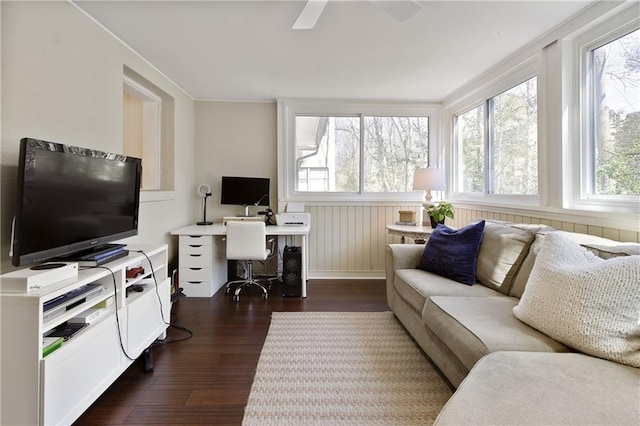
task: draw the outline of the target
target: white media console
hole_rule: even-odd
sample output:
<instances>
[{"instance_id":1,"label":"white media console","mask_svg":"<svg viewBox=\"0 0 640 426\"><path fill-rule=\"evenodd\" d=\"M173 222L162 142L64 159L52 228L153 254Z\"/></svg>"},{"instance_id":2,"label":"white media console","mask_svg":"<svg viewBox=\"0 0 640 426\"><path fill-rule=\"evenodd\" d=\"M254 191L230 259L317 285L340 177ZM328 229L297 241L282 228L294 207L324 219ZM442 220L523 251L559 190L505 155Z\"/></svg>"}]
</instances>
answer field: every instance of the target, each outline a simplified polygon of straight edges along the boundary
<instances>
[{"instance_id":1,"label":"white media console","mask_svg":"<svg viewBox=\"0 0 640 426\"><path fill-rule=\"evenodd\" d=\"M167 271L167 245L162 245L127 246L130 255L105 264L114 274L103 268L80 269L77 278L67 279L40 289L22 293L2 291L2 276L0 276L0 304L1 392L0 425L21 425L70 424L80 416L124 371L137 357L158 338L164 338L170 317L170 281ZM43 306L54 299L87 284L101 284L105 289L88 300L75 303L52 318L44 319ZM88 318L89 325L43 357L43 335L73 319ZM126 270L143 266L145 272L137 277L126 279ZM142 250L150 258L157 281L157 287L151 275L151 266L146 256L134 250ZM135 285L136 291L127 292L127 288Z\"/></svg>"}]
</instances>

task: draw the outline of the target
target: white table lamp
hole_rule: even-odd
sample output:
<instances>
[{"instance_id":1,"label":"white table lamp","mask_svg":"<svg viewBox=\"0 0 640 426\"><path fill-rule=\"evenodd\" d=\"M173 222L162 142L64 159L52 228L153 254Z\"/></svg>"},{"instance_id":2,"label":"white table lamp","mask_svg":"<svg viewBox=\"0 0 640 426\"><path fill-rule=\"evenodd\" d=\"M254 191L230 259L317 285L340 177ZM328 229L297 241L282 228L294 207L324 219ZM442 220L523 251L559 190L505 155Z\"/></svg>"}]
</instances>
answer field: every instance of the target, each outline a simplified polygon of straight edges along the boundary
<instances>
[{"instance_id":1,"label":"white table lamp","mask_svg":"<svg viewBox=\"0 0 640 426\"><path fill-rule=\"evenodd\" d=\"M429 168L423 168L421 169L416 169L415 171L413 183L413 189L426 191L425 196L425 201L427 204L431 203L432 196L431 193L432 190L446 190L445 174L443 169Z\"/></svg>"},{"instance_id":2,"label":"white table lamp","mask_svg":"<svg viewBox=\"0 0 640 426\"><path fill-rule=\"evenodd\" d=\"M445 174L443 169L429 168L415 169L413 184L413 189L425 191L425 198L423 202L423 207L425 208L432 203L432 196L431 191L434 190L442 191L446 189ZM423 214L423 222L425 218Z\"/></svg>"}]
</instances>

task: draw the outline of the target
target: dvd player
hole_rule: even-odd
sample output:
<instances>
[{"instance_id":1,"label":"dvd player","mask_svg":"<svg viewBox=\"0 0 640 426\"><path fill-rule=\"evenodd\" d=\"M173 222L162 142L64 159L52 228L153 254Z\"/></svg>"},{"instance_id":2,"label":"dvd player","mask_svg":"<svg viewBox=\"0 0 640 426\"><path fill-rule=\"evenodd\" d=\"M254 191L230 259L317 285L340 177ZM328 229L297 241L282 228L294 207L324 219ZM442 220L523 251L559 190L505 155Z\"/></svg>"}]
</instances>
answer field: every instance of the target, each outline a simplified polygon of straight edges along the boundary
<instances>
[{"instance_id":1,"label":"dvd player","mask_svg":"<svg viewBox=\"0 0 640 426\"><path fill-rule=\"evenodd\" d=\"M44 303L43 306L43 320L46 321L50 320L79 305L95 298L105 291L105 287L100 284L87 284Z\"/></svg>"}]
</instances>

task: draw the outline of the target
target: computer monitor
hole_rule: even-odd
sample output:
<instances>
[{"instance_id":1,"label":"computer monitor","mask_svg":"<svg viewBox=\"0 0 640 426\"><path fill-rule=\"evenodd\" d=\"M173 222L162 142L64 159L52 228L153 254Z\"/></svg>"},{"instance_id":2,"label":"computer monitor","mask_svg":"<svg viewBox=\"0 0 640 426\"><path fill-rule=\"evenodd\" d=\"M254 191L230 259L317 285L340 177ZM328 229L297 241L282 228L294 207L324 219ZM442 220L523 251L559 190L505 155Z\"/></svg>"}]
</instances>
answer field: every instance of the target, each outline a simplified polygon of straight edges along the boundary
<instances>
[{"instance_id":1,"label":"computer monitor","mask_svg":"<svg viewBox=\"0 0 640 426\"><path fill-rule=\"evenodd\" d=\"M242 177L237 177L223 176L221 187L221 204L226 205L240 205L244 207L244 216L249 216L248 206L256 206L270 206L269 200L270 178Z\"/></svg>"}]
</instances>

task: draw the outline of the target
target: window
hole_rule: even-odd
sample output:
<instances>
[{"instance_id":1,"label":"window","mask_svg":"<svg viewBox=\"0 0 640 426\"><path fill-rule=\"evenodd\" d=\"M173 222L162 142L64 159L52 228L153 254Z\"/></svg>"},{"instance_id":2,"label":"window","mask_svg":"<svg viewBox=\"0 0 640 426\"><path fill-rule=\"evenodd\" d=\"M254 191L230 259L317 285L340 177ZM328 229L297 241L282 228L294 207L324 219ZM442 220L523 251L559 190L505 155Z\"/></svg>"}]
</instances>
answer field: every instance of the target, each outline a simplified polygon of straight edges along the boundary
<instances>
[{"instance_id":1,"label":"window","mask_svg":"<svg viewBox=\"0 0 640 426\"><path fill-rule=\"evenodd\" d=\"M472 193L506 195L538 195L538 149L537 126L537 78L534 77L487 100L483 104L455 116L454 127L456 142L457 161L456 172L456 187L458 193Z\"/></svg>"},{"instance_id":2,"label":"window","mask_svg":"<svg viewBox=\"0 0 640 426\"><path fill-rule=\"evenodd\" d=\"M336 117L296 116L296 133L295 137L297 178L296 183L296 190L302 192L358 192L360 171L359 164L359 148L360 122L358 117Z\"/></svg>"},{"instance_id":3,"label":"window","mask_svg":"<svg viewBox=\"0 0 640 426\"><path fill-rule=\"evenodd\" d=\"M586 56L588 73L589 105L587 141L588 147L586 190L588 196L640 196L640 28L636 30L600 45L587 49Z\"/></svg>"},{"instance_id":4,"label":"window","mask_svg":"<svg viewBox=\"0 0 640 426\"><path fill-rule=\"evenodd\" d=\"M283 168L286 175L286 195L280 199L337 199L346 200L394 198L393 194L406 194L412 191L414 169L429 166L430 143L434 137L429 132L438 109L401 106L339 104L310 101L303 104L291 103L284 107L285 112L279 110L280 117L284 117L284 151L289 159Z\"/></svg>"},{"instance_id":5,"label":"window","mask_svg":"<svg viewBox=\"0 0 640 426\"><path fill-rule=\"evenodd\" d=\"M364 192L408 192L412 190L414 172L416 168L426 167L428 163L429 127L429 117L396 117L366 116L363 119L364 127Z\"/></svg>"},{"instance_id":6,"label":"window","mask_svg":"<svg viewBox=\"0 0 640 426\"><path fill-rule=\"evenodd\" d=\"M458 116L456 120L456 126L458 138L458 158L461 162L458 166L459 180L459 192L474 193L480 193L484 192L485 174L485 145L484 141L485 133L485 109L483 104Z\"/></svg>"}]
</instances>

